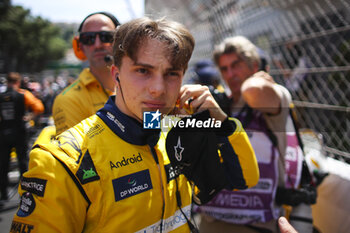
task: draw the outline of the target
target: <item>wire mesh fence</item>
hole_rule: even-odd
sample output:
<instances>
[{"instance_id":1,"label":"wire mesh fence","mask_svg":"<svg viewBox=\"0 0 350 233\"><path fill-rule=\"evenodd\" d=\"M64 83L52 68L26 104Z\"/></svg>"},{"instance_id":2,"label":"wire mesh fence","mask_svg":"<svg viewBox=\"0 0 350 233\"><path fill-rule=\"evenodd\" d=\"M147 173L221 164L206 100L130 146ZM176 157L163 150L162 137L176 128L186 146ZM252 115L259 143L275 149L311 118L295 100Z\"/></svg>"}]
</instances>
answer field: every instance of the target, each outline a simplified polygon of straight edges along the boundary
<instances>
[{"instance_id":1,"label":"wire mesh fence","mask_svg":"<svg viewBox=\"0 0 350 233\"><path fill-rule=\"evenodd\" d=\"M190 65L203 58L211 58L213 46L219 43L226 37L236 35L243 35L247 37L265 52L270 68L270 73L277 82L287 87L291 93L293 97L301 127L312 129L322 134L325 144L325 149L329 155L350 163L350 46L350 2L346 0L242 0L146 0L145 13L154 16L164 16L181 22L189 28L196 40L196 47Z\"/></svg>"}]
</instances>

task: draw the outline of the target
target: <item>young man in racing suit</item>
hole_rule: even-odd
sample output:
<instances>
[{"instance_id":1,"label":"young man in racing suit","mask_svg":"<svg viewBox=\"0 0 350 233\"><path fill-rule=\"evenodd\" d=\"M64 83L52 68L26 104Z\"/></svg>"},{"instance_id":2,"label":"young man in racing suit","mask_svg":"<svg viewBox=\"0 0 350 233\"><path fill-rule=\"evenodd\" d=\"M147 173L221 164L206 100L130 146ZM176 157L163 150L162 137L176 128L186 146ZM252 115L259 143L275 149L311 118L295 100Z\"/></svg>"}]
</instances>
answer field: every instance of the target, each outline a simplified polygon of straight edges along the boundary
<instances>
[{"instance_id":1,"label":"young man in racing suit","mask_svg":"<svg viewBox=\"0 0 350 233\"><path fill-rule=\"evenodd\" d=\"M191 157L212 142L215 147L214 154L207 154L221 163L223 169L200 174L209 177L221 172L231 171L231 176L223 177L229 181L225 187L231 189L245 189L255 185L259 177L257 164L254 153L247 136L237 119L227 117L214 100L207 87L199 85L189 85L181 87L182 80L194 47L194 38L181 24L163 19L153 20L145 17L128 22L117 28L114 41L114 64L111 68L111 72L116 81L116 96L112 96L97 113L59 135L51 143L43 144L38 143L31 152L30 169L24 176L19 187L21 202L11 227L11 232L15 232L19 229L34 232L184 232L195 231L189 220L192 196L191 184L185 175L169 161L175 159L169 155L174 153L177 160L188 159L183 166L191 166ZM175 112L185 114L187 109L194 109L195 114L209 113L211 118L225 126L226 135L222 136L221 131L211 139L221 139L220 147L212 140L200 146L194 143L198 139L180 133L174 136L173 128L168 133L158 130L143 129L142 120L144 112L151 111L156 119L161 114L168 115ZM201 157L206 153L205 149L197 162L205 162ZM195 133L205 139L207 133ZM175 139L175 143L169 138L171 134Z\"/></svg>"}]
</instances>

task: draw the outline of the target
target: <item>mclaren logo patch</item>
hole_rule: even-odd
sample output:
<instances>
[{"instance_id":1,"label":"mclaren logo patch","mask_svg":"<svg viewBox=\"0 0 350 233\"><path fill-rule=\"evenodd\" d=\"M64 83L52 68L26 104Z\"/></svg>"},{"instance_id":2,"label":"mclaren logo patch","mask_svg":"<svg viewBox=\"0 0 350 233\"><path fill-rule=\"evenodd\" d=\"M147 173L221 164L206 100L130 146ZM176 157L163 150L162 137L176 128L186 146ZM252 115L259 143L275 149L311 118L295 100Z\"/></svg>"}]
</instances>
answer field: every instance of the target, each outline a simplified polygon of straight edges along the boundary
<instances>
[{"instance_id":1,"label":"mclaren logo patch","mask_svg":"<svg viewBox=\"0 0 350 233\"><path fill-rule=\"evenodd\" d=\"M100 178L97 172L90 155L88 150L87 150L83 157L82 161L76 175L81 183L81 184L85 184L96 180L99 180Z\"/></svg>"},{"instance_id":2,"label":"mclaren logo patch","mask_svg":"<svg viewBox=\"0 0 350 233\"><path fill-rule=\"evenodd\" d=\"M145 170L125 176L112 180L112 182L114 190L115 197L115 201L119 201L124 199L144 192L153 188L150 176L149 170Z\"/></svg>"}]
</instances>

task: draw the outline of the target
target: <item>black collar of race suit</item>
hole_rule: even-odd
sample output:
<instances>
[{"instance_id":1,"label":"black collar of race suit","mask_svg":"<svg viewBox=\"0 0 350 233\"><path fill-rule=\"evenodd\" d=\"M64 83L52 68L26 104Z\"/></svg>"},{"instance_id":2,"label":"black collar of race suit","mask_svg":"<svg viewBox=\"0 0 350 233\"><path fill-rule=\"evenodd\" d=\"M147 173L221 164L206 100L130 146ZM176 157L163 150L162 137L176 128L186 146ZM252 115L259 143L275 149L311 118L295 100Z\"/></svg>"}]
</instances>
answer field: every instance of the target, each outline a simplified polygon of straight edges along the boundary
<instances>
[{"instance_id":1,"label":"black collar of race suit","mask_svg":"<svg viewBox=\"0 0 350 233\"><path fill-rule=\"evenodd\" d=\"M108 100L104 107L99 110L96 114L104 121L113 132L125 141L132 144L141 145L147 145L154 147L157 143L159 139L160 133L159 129L153 130L155 129L143 129L143 125L135 119L121 112L115 104L115 96L111 96Z\"/></svg>"}]
</instances>

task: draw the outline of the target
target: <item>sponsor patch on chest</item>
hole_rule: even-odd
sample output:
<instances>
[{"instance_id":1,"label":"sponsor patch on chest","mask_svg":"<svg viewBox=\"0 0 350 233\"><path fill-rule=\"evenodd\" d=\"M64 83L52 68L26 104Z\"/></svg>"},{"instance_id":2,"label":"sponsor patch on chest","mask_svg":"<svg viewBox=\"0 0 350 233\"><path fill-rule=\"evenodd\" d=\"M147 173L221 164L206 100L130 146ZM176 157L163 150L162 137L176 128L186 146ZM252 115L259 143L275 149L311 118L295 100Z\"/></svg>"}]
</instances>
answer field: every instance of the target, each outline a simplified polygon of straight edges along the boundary
<instances>
[{"instance_id":1,"label":"sponsor patch on chest","mask_svg":"<svg viewBox=\"0 0 350 233\"><path fill-rule=\"evenodd\" d=\"M138 155L133 154L133 156L127 157L125 159L124 155L122 160L114 162L110 161L110 167L111 169L123 167L134 164L135 163L141 162L144 160L139 152Z\"/></svg>"},{"instance_id":2,"label":"sponsor patch on chest","mask_svg":"<svg viewBox=\"0 0 350 233\"><path fill-rule=\"evenodd\" d=\"M112 180L113 187L115 196L115 201L119 201L124 199L144 192L153 188L150 176L149 170L144 170L139 172L138 172L128 175Z\"/></svg>"},{"instance_id":3,"label":"sponsor patch on chest","mask_svg":"<svg viewBox=\"0 0 350 233\"><path fill-rule=\"evenodd\" d=\"M179 176L181 172L180 169L177 168L179 167L173 168L170 163L164 166L167 178L167 183L168 183L172 180Z\"/></svg>"}]
</instances>

